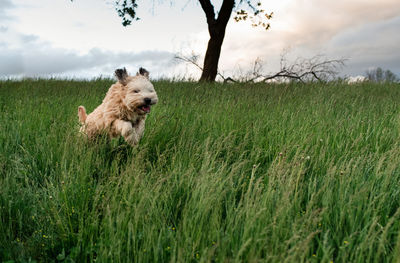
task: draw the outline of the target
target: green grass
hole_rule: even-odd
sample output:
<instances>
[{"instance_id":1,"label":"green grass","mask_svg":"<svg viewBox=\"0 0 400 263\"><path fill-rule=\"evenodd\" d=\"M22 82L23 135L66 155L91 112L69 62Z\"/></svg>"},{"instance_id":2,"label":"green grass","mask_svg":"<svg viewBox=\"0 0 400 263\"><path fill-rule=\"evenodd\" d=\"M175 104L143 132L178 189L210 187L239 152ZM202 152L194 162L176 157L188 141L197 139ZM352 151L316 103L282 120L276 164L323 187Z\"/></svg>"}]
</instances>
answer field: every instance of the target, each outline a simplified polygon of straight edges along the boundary
<instances>
[{"instance_id":1,"label":"green grass","mask_svg":"<svg viewBox=\"0 0 400 263\"><path fill-rule=\"evenodd\" d=\"M108 262L393 262L400 258L400 146L399 142L400 88L398 84L332 84L236 85L154 82L160 102L153 109L146 123L145 135L137 148L131 148L121 139L91 145L78 135L77 106L84 105L90 113L102 100L111 82L107 80L90 81L24 80L22 81L0 81L0 261L85 262L89 261Z\"/></svg>"}]
</instances>

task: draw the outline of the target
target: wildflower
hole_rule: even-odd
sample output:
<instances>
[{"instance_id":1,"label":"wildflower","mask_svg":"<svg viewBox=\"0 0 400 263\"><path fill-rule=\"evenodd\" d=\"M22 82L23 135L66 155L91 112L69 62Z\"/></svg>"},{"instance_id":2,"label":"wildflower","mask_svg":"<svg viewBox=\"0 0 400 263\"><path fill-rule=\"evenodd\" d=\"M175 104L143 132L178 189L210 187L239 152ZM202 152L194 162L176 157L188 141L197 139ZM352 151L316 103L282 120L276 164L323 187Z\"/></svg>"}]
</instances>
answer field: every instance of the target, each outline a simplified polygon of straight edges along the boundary
<instances>
[{"instance_id":1,"label":"wildflower","mask_svg":"<svg viewBox=\"0 0 400 263\"><path fill-rule=\"evenodd\" d=\"M169 246L168 245L167 250L170 250L172 248Z\"/></svg>"},{"instance_id":2,"label":"wildflower","mask_svg":"<svg viewBox=\"0 0 400 263\"><path fill-rule=\"evenodd\" d=\"M346 246L349 242L345 240L345 241L343 242Z\"/></svg>"},{"instance_id":3,"label":"wildflower","mask_svg":"<svg viewBox=\"0 0 400 263\"><path fill-rule=\"evenodd\" d=\"M316 257L316 254L311 255L314 257Z\"/></svg>"},{"instance_id":4,"label":"wildflower","mask_svg":"<svg viewBox=\"0 0 400 263\"><path fill-rule=\"evenodd\" d=\"M196 253L196 258L199 259L200 258L199 253Z\"/></svg>"},{"instance_id":5,"label":"wildflower","mask_svg":"<svg viewBox=\"0 0 400 263\"><path fill-rule=\"evenodd\" d=\"M170 228L173 230L171 231L175 231L176 230L175 227Z\"/></svg>"},{"instance_id":6,"label":"wildflower","mask_svg":"<svg viewBox=\"0 0 400 263\"><path fill-rule=\"evenodd\" d=\"M310 158L312 157L308 156L307 155L306 160L310 160Z\"/></svg>"},{"instance_id":7,"label":"wildflower","mask_svg":"<svg viewBox=\"0 0 400 263\"><path fill-rule=\"evenodd\" d=\"M54 198L50 195L49 198L50 199Z\"/></svg>"}]
</instances>

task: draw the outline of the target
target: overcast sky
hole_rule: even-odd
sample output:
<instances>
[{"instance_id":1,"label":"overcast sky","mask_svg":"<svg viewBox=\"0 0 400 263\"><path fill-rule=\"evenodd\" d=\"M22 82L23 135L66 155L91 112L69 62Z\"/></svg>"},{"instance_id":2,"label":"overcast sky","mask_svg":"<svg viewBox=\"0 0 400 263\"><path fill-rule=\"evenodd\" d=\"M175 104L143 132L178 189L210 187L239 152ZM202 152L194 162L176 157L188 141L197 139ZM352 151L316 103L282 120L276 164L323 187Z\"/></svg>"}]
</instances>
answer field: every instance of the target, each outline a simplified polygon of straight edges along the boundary
<instances>
[{"instance_id":1,"label":"overcast sky","mask_svg":"<svg viewBox=\"0 0 400 263\"><path fill-rule=\"evenodd\" d=\"M14 0L0 0L0 78L27 76L52 76L90 78L100 76L112 76L114 69L124 66L133 73L141 66L147 68L153 77L190 75L197 77L200 73L197 69L174 60L174 54L180 53L188 54L193 51L198 54L205 54L208 38L207 24L203 12L197 0L167 1L139 1L138 15L142 19L125 28L113 7L113 0ZM258 57L265 63L264 70L268 72L278 71L280 55L286 50L291 58L324 55L330 58L349 58L347 65L342 74L352 76L363 75L365 70L376 67L390 69L400 77L400 0L281 0L279 1L261 1L264 9L274 12L270 30L251 27L250 23L235 23L232 18L228 25L225 39L223 44L219 68L226 76L248 70ZM213 1L217 10L222 2Z\"/></svg>"}]
</instances>

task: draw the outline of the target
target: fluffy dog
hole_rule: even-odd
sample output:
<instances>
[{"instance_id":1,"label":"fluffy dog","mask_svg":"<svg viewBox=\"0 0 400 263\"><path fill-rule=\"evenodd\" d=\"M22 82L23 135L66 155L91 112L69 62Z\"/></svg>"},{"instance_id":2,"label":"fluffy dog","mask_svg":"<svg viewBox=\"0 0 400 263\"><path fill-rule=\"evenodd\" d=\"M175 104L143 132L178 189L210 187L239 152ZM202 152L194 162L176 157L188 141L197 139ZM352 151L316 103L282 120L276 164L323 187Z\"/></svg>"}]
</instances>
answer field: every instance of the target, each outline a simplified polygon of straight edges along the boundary
<instances>
[{"instance_id":1,"label":"fluffy dog","mask_svg":"<svg viewBox=\"0 0 400 263\"><path fill-rule=\"evenodd\" d=\"M125 68L114 71L118 81L110 87L102 103L91 113L87 115L84 106L78 106L78 112L79 120L82 125L80 131L87 135L89 139L93 139L102 133L106 132L111 137L123 136L127 143L133 146L138 143L144 132L146 116L150 112L151 106L158 102L158 98L154 88L149 79L149 72L141 67L135 76L129 76Z\"/></svg>"}]
</instances>

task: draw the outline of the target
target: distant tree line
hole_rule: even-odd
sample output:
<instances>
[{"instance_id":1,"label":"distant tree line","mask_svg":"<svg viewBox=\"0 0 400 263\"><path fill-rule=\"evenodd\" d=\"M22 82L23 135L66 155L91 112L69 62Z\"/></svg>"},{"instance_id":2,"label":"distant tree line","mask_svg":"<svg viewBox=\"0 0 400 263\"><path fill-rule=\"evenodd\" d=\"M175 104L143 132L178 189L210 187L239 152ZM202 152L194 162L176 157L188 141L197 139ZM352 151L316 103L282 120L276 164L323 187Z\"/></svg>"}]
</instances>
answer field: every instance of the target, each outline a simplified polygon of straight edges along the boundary
<instances>
[{"instance_id":1,"label":"distant tree line","mask_svg":"<svg viewBox=\"0 0 400 263\"><path fill-rule=\"evenodd\" d=\"M377 83L390 82L399 82L400 80L393 72L389 70L385 70L380 67L377 68L369 70L366 71L366 77L368 81L377 82Z\"/></svg>"}]
</instances>

